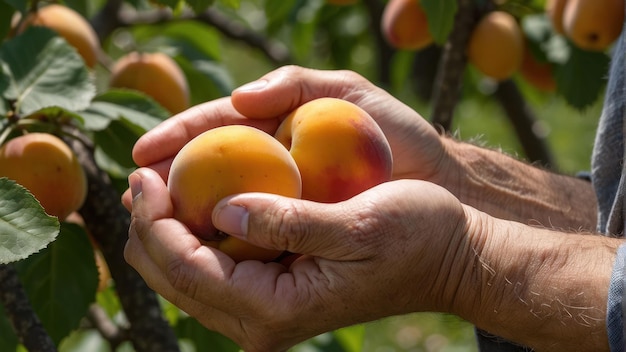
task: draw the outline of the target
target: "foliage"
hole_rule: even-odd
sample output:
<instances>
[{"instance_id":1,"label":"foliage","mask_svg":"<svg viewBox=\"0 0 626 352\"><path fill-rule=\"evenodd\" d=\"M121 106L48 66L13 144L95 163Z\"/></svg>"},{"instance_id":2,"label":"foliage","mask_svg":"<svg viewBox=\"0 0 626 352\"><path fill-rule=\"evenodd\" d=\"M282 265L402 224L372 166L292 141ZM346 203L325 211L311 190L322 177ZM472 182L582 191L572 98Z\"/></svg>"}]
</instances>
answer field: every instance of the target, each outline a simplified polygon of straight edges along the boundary
<instances>
[{"instance_id":1,"label":"foliage","mask_svg":"<svg viewBox=\"0 0 626 352\"><path fill-rule=\"evenodd\" d=\"M40 2L23 0L0 0L0 50L0 143L26 132L43 131L80 143L93 153L97 168L109 177L116 188L109 198L117 200L127 187L126 177L136 166L132 158L132 146L140 136L171 115L156 100L141 92L108 88L109 69L115 60L130 51L161 51L173 57L184 73L190 88L192 105L225 96L238 85L257 78L268 70L287 63L318 68L355 70L419 110L426 111L433 104L432 91L436 85L434 72L461 13L457 0L421 0L435 41L433 58L426 52L411 52L393 49L380 35L379 15L387 0L362 1L352 6L332 6L321 0L127 0L111 14L105 7L115 2L71 0L60 1L89 18L100 36L102 50L99 66L92 70L86 67L76 49L54 31L37 26L18 34L13 32L11 24L16 13L26 14ZM0 264L10 263L17 269L33 308L57 346L79 346L95 331L100 345L128 346L128 336L119 341L99 331L90 308L96 306L123 337L129 323L114 280L104 291L97 291L98 268L94 260L92 239L85 228L49 217L27 190L11 181L0 177ZM582 125L587 139L590 128L586 113L596 113L605 87L610 52L591 52L579 49L561 35L554 32L545 14L543 0L512 0L494 3L488 0L476 0L472 3L481 10L499 8L515 15L521 25L533 56L552 65L557 84L556 92L540 92L518 75L511 78L520 88L526 100L535 107L558 106L568 120L552 120L553 110L540 112L536 126L565 124L573 119ZM458 104L456 128L477 133L495 131L498 135L490 142L510 146L514 153L523 154L512 132L501 133L511 125L493 103L494 83L469 66L462 69L462 96ZM182 346L190 345L197 350L237 351L238 347L225 337L208 331L177 308L161 299L160 308ZM373 339L368 336L373 325L357 325L324 334L295 347L295 351L359 351ZM0 350L13 351L20 345L0 303ZM451 338L466 342L467 336L456 336L452 331L468 331L471 327L454 323L448 332ZM585 167L584 163L567 160L561 164L570 169ZM112 259L116 248L103 246ZM418 87L430 88L429 94L421 94ZM123 222L102 218L101 223ZM429 320L424 332L436 324ZM556 149L569 148L554 142ZM555 126L556 134L565 129Z\"/></svg>"}]
</instances>

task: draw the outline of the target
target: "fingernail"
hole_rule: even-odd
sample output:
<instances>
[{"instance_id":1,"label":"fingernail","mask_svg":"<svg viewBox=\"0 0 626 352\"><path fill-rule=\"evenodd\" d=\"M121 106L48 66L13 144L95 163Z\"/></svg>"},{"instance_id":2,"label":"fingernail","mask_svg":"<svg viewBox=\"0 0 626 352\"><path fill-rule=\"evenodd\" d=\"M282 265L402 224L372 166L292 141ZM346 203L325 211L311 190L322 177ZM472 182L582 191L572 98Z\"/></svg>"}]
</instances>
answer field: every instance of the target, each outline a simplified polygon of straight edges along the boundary
<instances>
[{"instance_id":1,"label":"fingernail","mask_svg":"<svg viewBox=\"0 0 626 352\"><path fill-rule=\"evenodd\" d=\"M243 238L247 236L249 214L246 208L234 205L226 205L217 209L214 220L214 225L222 231L230 235Z\"/></svg>"},{"instance_id":2,"label":"fingernail","mask_svg":"<svg viewBox=\"0 0 626 352\"><path fill-rule=\"evenodd\" d=\"M128 180L131 191L131 193L133 200L142 192L142 181L141 177L137 174L134 173L129 175Z\"/></svg>"},{"instance_id":3,"label":"fingernail","mask_svg":"<svg viewBox=\"0 0 626 352\"><path fill-rule=\"evenodd\" d=\"M267 86L268 82L267 80L258 80L246 84L236 89L238 91L253 91L260 90Z\"/></svg>"}]
</instances>

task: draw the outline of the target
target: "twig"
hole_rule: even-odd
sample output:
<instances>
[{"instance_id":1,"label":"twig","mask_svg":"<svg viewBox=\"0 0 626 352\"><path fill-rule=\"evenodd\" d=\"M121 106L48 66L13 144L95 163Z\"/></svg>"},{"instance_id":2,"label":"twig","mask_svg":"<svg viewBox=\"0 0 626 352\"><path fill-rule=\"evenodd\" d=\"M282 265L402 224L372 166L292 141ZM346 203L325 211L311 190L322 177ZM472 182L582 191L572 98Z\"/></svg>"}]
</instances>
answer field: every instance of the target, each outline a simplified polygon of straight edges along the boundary
<instances>
[{"instance_id":1,"label":"twig","mask_svg":"<svg viewBox=\"0 0 626 352\"><path fill-rule=\"evenodd\" d=\"M24 290L16 270L10 264L0 265L0 301L4 306L12 326L19 340L26 348L29 352L48 352L57 351L55 344L43 326L37 315L34 311Z\"/></svg>"},{"instance_id":2,"label":"twig","mask_svg":"<svg viewBox=\"0 0 626 352\"><path fill-rule=\"evenodd\" d=\"M124 342L129 340L127 329L121 328L112 322L104 310L98 304L92 304L89 309L87 318L93 327L100 332L101 336L108 342L112 351L118 350L116 348Z\"/></svg>"}]
</instances>

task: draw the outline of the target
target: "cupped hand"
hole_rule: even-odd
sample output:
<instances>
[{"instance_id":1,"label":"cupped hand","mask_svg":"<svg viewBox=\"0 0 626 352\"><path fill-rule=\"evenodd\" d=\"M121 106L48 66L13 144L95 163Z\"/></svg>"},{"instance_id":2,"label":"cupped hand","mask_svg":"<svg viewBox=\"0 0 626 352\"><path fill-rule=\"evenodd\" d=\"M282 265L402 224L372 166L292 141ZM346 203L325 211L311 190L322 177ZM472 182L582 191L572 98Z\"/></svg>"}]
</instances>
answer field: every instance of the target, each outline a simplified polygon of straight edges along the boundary
<instances>
[{"instance_id":1,"label":"cupped hand","mask_svg":"<svg viewBox=\"0 0 626 352\"><path fill-rule=\"evenodd\" d=\"M198 105L165 121L138 140L133 151L133 157L138 166L154 168L165 180L174 155L191 139L209 129L224 125L235 124L251 125L273 134L284 117L300 105L320 97L329 97L340 98L356 104L369 113L380 125L391 145L394 161L393 178L397 179L406 178L438 181L446 154L439 133L415 111L361 76L351 71L322 71L293 66L286 66L269 73L258 80L236 89L231 96ZM130 195L128 191L123 198L125 205L130 208Z\"/></svg>"},{"instance_id":2,"label":"cupped hand","mask_svg":"<svg viewBox=\"0 0 626 352\"><path fill-rule=\"evenodd\" d=\"M452 266L464 266L461 254L469 251L464 238L467 224L462 205L446 190L431 183L413 180L392 181L370 189L344 202L325 204L259 193L247 193L229 197L220 202L213 213L213 222L219 228L258 245L305 254L288 267L275 263L247 261L236 264L222 252L204 245L179 222L172 218L173 209L164 180L153 169L141 168L129 177L134 198L132 217L125 257L153 289L197 319L206 327L226 335L247 351L279 351L326 331L391 315L417 311L450 311L462 270Z\"/></svg>"}]
</instances>

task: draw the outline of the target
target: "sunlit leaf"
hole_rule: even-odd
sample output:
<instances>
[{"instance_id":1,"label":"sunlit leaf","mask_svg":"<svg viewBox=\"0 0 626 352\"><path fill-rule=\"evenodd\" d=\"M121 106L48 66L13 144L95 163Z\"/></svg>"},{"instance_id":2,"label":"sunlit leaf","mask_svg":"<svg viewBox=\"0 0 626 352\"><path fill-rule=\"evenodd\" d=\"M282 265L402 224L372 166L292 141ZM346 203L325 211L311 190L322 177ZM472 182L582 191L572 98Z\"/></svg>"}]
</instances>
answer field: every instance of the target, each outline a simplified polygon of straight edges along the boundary
<instances>
[{"instance_id":1,"label":"sunlit leaf","mask_svg":"<svg viewBox=\"0 0 626 352\"><path fill-rule=\"evenodd\" d=\"M8 263L23 259L43 249L56 238L59 232L59 223L57 218L49 216L45 213L39 202L23 187L13 181L3 177L0 181L0 264Z\"/></svg>"},{"instance_id":2,"label":"sunlit leaf","mask_svg":"<svg viewBox=\"0 0 626 352\"><path fill-rule=\"evenodd\" d=\"M85 230L78 225L69 223L62 223L58 239L43 251L17 263L16 267L34 310L38 315L44 327L53 340L57 344L73 330L78 327L80 321L86 315L89 305L95 301L95 296L98 283L98 271L96 266L93 247Z\"/></svg>"},{"instance_id":3,"label":"sunlit leaf","mask_svg":"<svg viewBox=\"0 0 626 352\"><path fill-rule=\"evenodd\" d=\"M346 351L351 352L358 352L363 350L363 343L365 336L365 327L362 325L355 325L339 329L333 332L334 337L339 341Z\"/></svg>"},{"instance_id":4,"label":"sunlit leaf","mask_svg":"<svg viewBox=\"0 0 626 352\"><path fill-rule=\"evenodd\" d=\"M79 110L85 108L95 93L95 86L91 81L85 64L75 49L62 38L49 29L42 27L29 27L24 33L4 43L0 49L0 64L4 73L0 78L0 87L7 87L3 91L4 98L16 101L17 113L28 114L46 107L55 106L70 110Z\"/></svg>"}]
</instances>

